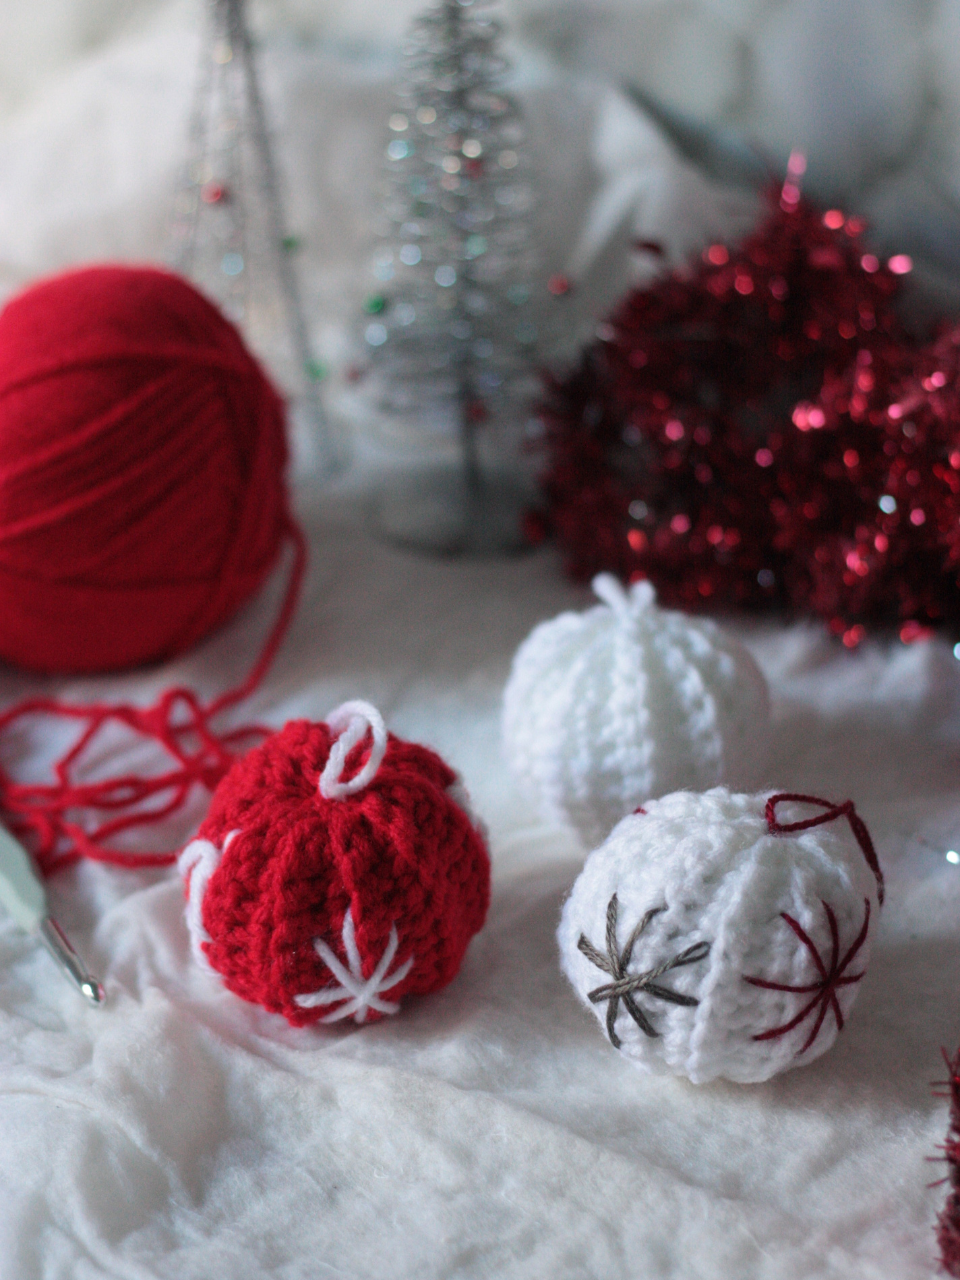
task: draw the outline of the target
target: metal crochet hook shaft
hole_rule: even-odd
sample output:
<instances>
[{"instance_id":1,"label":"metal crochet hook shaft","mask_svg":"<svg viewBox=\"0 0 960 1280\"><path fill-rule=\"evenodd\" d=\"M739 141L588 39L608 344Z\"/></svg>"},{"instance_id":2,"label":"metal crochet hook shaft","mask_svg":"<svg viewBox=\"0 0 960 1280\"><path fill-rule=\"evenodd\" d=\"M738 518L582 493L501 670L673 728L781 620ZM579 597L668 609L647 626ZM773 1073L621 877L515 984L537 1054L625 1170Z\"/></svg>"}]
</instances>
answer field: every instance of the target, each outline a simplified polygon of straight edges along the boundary
<instances>
[{"instance_id":1,"label":"metal crochet hook shaft","mask_svg":"<svg viewBox=\"0 0 960 1280\"><path fill-rule=\"evenodd\" d=\"M88 1001L95 1005L101 1005L105 999L105 993L102 985L97 978L90 974L60 926L53 917L47 916L41 922L39 926L40 937L63 971Z\"/></svg>"},{"instance_id":2,"label":"metal crochet hook shaft","mask_svg":"<svg viewBox=\"0 0 960 1280\"><path fill-rule=\"evenodd\" d=\"M28 853L8 831L0 826L0 900L20 927L28 931L37 931L41 939L64 973L88 1001L98 1007L106 1000L104 990L98 979L90 974L60 926L50 915L44 887L34 870Z\"/></svg>"}]
</instances>

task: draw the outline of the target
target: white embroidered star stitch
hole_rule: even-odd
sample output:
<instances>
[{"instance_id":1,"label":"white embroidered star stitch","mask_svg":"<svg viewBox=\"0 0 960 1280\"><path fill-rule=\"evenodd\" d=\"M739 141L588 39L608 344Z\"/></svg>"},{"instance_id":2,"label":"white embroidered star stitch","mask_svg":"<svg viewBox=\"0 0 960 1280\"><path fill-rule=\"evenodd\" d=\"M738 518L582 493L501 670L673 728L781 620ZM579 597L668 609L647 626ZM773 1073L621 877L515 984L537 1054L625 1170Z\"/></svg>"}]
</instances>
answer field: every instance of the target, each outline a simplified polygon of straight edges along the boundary
<instances>
[{"instance_id":1,"label":"white embroidered star stitch","mask_svg":"<svg viewBox=\"0 0 960 1280\"><path fill-rule=\"evenodd\" d=\"M399 942L396 926L392 926L387 946L375 970L368 980L363 977L361 958L356 943L354 925L349 907L343 921L342 938L349 965L349 972L321 938L314 939L314 947L339 984L316 991L295 996L295 1003L304 1008L313 1008L343 1000L341 1007L318 1020L324 1023L330 1023L352 1015L357 1024L363 1023L371 1009L384 1014L395 1014L399 1009L399 1003L381 999L380 994L397 985L406 977L415 962L413 954L391 975L388 971L398 949Z\"/></svg>"}]
</instances>

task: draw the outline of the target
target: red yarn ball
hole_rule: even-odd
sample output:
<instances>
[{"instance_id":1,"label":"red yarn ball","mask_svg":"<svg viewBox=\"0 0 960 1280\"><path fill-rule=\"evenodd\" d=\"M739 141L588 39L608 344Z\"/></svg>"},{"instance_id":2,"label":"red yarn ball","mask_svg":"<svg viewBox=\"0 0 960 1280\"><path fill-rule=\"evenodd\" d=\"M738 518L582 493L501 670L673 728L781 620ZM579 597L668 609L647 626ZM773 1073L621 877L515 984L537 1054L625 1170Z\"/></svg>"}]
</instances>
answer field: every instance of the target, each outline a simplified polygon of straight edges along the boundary
<instances>
[{"instance_id":1,"label":"red yarn ball","mask_svg":"<svg viewBox=\"0 0 960 1280\"><path fill-rule=\"evenodd\" d=\"M294 1025L351 1018L359 1024L395 1012L402 996L432 993L450 982L458 971L471 937L482 927L489 903L490 864L481 828L471 814L457 774L432 750L387 734L377 712L367 704L352 703L339 710L354 713L340 744L330 724L293 721L237 762L216 789L207 818L179 859L188 897L187 919L196 957L215 971L234 994L284 1016ZM347 750L343 773L363 784L356 793L327 798L320 789L332 752ZM386 750L369 781L357 776L378 748L370 733L356 741L375 720L382 731L380 746ZM356 996L366 983L368 999Z\"/></svg>"},{"instance_id":2,"label":"red yarn ball","mask_svg":"<svg viewBox=\"0 0 960 1280\"><path fill-rule=\"evenodd\" d=\"M181 653L228 619L258 588L273 565L290 522L284 480L286 454L283 405L233 326L186 281L159 269L109 266L75 270L35 285L10 301L0 314L0 657L31 670L65 672L107 671L159 660Z\"/></svg>"}]
</instances>

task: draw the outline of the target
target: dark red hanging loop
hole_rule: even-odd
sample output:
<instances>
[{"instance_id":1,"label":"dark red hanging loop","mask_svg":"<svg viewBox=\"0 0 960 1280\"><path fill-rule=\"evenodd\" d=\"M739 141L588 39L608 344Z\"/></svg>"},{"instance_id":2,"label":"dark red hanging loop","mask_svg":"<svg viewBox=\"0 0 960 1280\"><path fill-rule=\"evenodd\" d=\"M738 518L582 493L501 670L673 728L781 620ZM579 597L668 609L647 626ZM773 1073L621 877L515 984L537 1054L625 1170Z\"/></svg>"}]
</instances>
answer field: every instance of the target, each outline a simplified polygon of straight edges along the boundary
<instances>
[{"instance_id":1,"label":"dark red hanging loop","mask_svg":"<svg viewBox=\"0 0 960 1280\"><path fill-rule=\"evenodd\" d=\"M884 878L869 831L850 800L838 804L824 799L804 794L790 793L779 793L768 798L764 814L771 834L777 835L794 833L828 823L842 817L846 818L870 868L876 878L878 901L882 906L884 899ZM825 811L808 819L784 824L776 820L777 804L791 802L818 806Z\"/></svg>"}]
</instances>

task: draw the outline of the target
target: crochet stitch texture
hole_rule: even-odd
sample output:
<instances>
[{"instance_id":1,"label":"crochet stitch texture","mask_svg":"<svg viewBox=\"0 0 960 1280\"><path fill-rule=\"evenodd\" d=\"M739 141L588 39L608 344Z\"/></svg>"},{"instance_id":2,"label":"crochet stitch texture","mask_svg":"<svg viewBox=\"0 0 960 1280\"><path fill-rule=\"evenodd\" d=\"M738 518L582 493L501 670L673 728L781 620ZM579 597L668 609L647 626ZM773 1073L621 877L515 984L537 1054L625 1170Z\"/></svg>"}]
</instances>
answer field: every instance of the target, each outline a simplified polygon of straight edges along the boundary
<instances>
[{"instance_id":1,"label":"crochet stitch texture","mask_svg":"<svg viewBox=\"0 0 960 1280\"><path fill-rule=\"evenodd\" d=\"M563 909L558 934L562 967L581 1002L595 1014L614 1046L649 1073L682 1075L699 1084L721 1077L741 1083L761 1082L782 1071L813 1061L830 1047L849 1014L867 964L882 897L882 879L868 834L852 805L834 806L808 798L736 794L719 787L702 794L681 791L647 803L646 812L627 816L589 857Z\"/></svg>"},{"instance_id":2,"label":"crochet stitch texture","mask_svg":"<svg viewBox=\"0 0 960 1280\"><path fill-rule=\"evenodd\" d=\"M453 980L472 936L482 927L489 902L489 861L482 829L471 814L457 774L432 750L387 734L374 708L354 702L345 716L330 715L330 724L293 721L237 762L218 787L205 822L179 859L188 897L187 918L195 954L237 995L283 1015L294 1025L351 1018L359 1024L395 1012L403 996L433 992ZM345 757L326 768L339 742L347 745Z\"/></svg>"},{"instance_id":3,"label":"crochet stitch texture","mask_svg":"<svg viewBox=\"0 0 960 1280\"><path fill-rule=\"evenodd\" d=\"M682 788L701 790L721 783L742 788L757 786L770 732L767 683L746 648L710 621L657 607L653 587L643 580L626 590L608 573L595 577L593 586L602 603L582 613L566 612L536 627L517 650L504 694L502 727L505 755L522 788L538 799L545 818L575 828L587 848L597 845L620 819L651 798Z\"/></svg>"}]
</instances>

